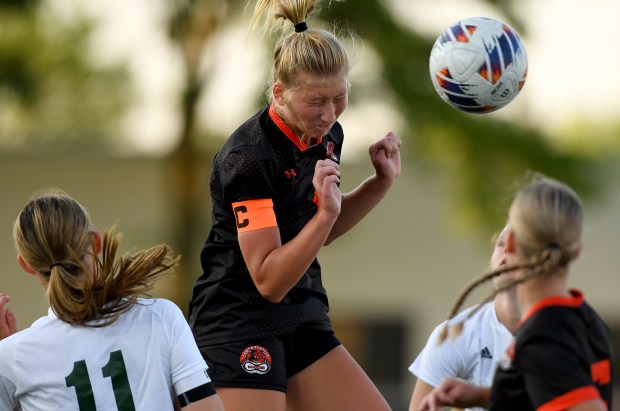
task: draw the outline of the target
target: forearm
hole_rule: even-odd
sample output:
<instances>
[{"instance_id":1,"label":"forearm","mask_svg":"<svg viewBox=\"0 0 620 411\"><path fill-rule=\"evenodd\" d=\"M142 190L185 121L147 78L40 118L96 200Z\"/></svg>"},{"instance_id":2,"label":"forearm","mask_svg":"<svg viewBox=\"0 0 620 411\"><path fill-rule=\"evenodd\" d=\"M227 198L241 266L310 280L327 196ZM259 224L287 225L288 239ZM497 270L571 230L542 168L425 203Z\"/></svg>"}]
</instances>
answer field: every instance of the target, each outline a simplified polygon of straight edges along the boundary
<instances>
[{"instance_id":1,"label":"forearm","mask_svg":"<svg viewBox=\"0 0 620 411\"><path fill-rule=\"evenodd\" d=\"M418 411L420 403L425 396L432 391L434 387L426 382L419 378L418 378L412 394L409 407L409 411Z\"/></svg>"},{"instance_id":2,"label":"forearm","mask_svg":"<svg viewBox=\"0 0 620 411\"><path fill-rule=\"evenodd\" d=\"M446 378L441 384L426 395L419 404L417 411L434 411L442 409L445 405L459 408L467 408L476 407L489 408L490 402L490 387L480 387L455 378Z\"/></svg>"},{"instance_id":3,"label":"forearm","mask_svg":"<svg viewBox=\"0 0 620 411\"><path fill-rule=\"evenodd\" d=\"M274 303L280 302L302 277L324 244L336 218L319 211L292 240L283 245L273 247L261 261L246 261L254 282L262 296Z\"/></svg>"},{"instance_id":4,"label":"forearm","mask_svg":"<svg viewBox=\"0 0 620 411\"><path fill-rule=\"evenodd\" d=\"M489 408L491 404L491 400L490 398L491 388L489 387L478 387L479 391L478 397L479 399L478 403L480 407L485 408Z\"/></svg>"}]
</instances>

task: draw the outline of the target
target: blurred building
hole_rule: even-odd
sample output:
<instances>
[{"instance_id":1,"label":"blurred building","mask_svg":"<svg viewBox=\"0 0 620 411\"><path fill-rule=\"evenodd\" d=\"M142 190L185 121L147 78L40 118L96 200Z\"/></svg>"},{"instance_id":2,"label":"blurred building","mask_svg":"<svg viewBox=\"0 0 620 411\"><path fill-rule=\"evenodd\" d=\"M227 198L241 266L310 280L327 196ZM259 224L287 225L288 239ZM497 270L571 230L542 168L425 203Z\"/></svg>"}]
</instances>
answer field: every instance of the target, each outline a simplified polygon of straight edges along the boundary
<instances>
[{"instance_id":1,"label":"blurred building","mask_svg":"<svg viewBox=\"0 0 620 411\"><path fill-rule=\"evenodd\" d=\"M406 369L424 344L432 328L443 320L456 294L471 279L487 269L492 243L481 244L477 234L454 230L447 216L448 205L442 184L431 176L405 168L401 178L387 199L355 229L321 252L319 259L324 271L323 278L330 297L332 318L340 338L377 384L395 411L406 410L415 380ZM11 305L17 314L20 327L24 328L46 312L47 305L39 284L33 277L22 272L14 261L16 253L12 239L12 225L20 209L35 191L51 187L60 188L75 197L87 207L96 226L102 229L117 224L119 230L125 234L122 247L126 251L165 242L173 242L174 230L171 218L170 177L163 161L151 159L104 159L100 158L0 156L0 184L3 193L0 205L0 261L2 268L0 291L12 297ZM620 249L620 218L616 210L620 209L620 178L609 190L604 203L586 205L585 251L574 265L571 274L572 285L583 290L588 300L608 322L620 351L620 300L615 294L620 288ZM206 198L203 218L196 222L205 228L195 241L194 254L182 256L194 277L200 273L198 254L208 231L209 204ZM187 286L171 277L157 287L157 295L174 299L185 311L187 290L174 289ZM370 165L343 164L343 190L350 189L372 172ZM468 305L477 301L477 295L468 301Z\"/></svg>"}]
</instances>

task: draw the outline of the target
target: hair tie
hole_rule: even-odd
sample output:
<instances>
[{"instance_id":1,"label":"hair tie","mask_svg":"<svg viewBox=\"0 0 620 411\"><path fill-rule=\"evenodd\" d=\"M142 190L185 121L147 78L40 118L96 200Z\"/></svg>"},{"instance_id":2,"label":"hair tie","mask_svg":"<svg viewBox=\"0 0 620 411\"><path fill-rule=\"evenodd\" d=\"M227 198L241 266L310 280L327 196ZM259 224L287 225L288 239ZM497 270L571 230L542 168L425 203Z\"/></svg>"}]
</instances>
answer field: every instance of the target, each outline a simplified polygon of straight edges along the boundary
<instances>
[{"instance_id":1,"label":"hair tie","mask_svg":"<svg viewBox=\"0 0 620 411\"><path fill-rule=\"evenodd\" d=\"M295 31L296 33L300 33L306 31L308 28L306 22L301 22L299 23L294 25Z\"/></svg>"},{"instance_id":2,"label":"hair tie","mask_svg":"<svg viewBox=\"0 0 620 411\"><path fill-rule=\"evenodd\" d=\"M547 246L548 249L554 249L561 250L561 247L558 243L554 242L550 242L552 243L548 243Z\"/></svg>"},{"instance_id":3,"label":"hair tie","mask_svg":"<svg viewBox=\"0 0 620 411\"><path fill-rule=\"evenodd\" d=\"M53 268L53 267L58 266L62 266L64 269L63 263L61 262L54 262L56 263L52 263L49 267L49 271L51 272Z\"/></svg>"}]
</instances>

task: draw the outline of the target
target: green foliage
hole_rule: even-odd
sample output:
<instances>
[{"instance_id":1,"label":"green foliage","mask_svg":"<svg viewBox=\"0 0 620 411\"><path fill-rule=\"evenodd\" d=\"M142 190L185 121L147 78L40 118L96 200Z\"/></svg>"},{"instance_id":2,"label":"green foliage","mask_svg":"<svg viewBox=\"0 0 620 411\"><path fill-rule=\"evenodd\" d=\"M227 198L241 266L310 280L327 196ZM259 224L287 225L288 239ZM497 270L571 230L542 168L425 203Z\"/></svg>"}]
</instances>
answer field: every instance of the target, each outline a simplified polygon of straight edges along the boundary
<instances>
[{"instance_id":1,"label":"green foliage","mask_svg":"<svg viewBox=\"0 0 620 411\"><path fill-rule=\"evenodd\" d=\"M327 14L335 17L338 25L352 26L368 47L373 47L380 56L383 64L383 75L389 87L398 99L396 104L408 124L399 134L405 140L406 154L417 166L424 166L442 174L446 179L453 197L455 216L469 228L476 227L485 237L503 224L515 181L528 171L533 170L567 182L585 197L598 193L601 188L601 165L592 158L576 152L561 151L538 131L525 125L498 120L494 115L474 115L462 113L443 102L434 91L428 72L428 60L434 39L421 36L410 29L398 25L380 0L358 0L335 3Z\"/></svg>"},{"instance_id":2,"label":"green foliage","mask_svg":"<svg viewBox=\"0 0 620 411\"><path fill-rule=\"evenodd\" d=\"M434 38L426 38L408 27L399 26L386 8L385 0L350 0L333 2L319 14L344 30L351 28L361 39L365 47L373 49L380 58L383 83L397 99L396 105L407 124L399 133L404 140L405 165L442 174L448 188L454 215L469 227L475 227L485 237L503 223L514 182L528 170L536 170L567 182L586 198L599 194L605 183L601 158L591 151L583 152L578 144L559 146L535 129L501 120L495 115L468 115L449 107L435 94L428 73L428 58ZM52 150L111 151L116 138L120 138L120 121L129 105L129 79L121 68L95 67L88 59L90 24L84 21L69 25L44 15L43 4L36 0L0 0L0 150L47 151ZM197 153L196 107L208 78L201 70L204 49L235 15L245 12L249 17L244 0L171 0L166 2L168 17L165 29L184 58L185 83L179 93L179 104L182 123L177 148L172 156L187 171L178 173L189 183L193 164L204 160ZM511 2L504 0L486 0L517 22L518 17L511 13ZM201 193L185 193L186 204ZM184 211L187 215L185 226L191 225L192 213ZM352 101L364 92L357 92L354 83ZM194 185L187 184L189 192ZM190 162L188 156L197 157Z\"/></svg>"},{"instance_id":3,"label":"green foliage","mask_svg":"<svg viewBox=\"0 0 620 411\"><path fill-rule=\"evenodd\" d=\"M128 79L122 69L97 67L88 60L88 44L90 25L85 21L64 25L48 15L44 16L41 8L31 7L36 2L22 2L23 7L1 8L0 21L0 150L54 151L94 151L112 147L107 143L119 135L120 118L127 108Z\"/></svg>"},{"instance_id":4,"label":"green foliage","mask_svg":"<svg viewBox=\"0 0 620 411\"><path fill-rule=\"evenodd\" d=\"M23 11L27 9L32 9L40 3L40 0L0 0L0 12L8 10L19 10Z\"/></svg>"}]
</instances>

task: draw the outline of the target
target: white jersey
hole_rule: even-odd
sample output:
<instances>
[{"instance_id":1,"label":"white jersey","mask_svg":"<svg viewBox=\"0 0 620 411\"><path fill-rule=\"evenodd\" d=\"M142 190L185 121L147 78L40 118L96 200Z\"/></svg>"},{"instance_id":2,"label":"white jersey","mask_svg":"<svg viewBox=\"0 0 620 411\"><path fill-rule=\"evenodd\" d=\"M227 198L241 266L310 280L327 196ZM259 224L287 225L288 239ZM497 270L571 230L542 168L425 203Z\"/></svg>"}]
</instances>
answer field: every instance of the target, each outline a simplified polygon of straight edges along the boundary
<instances>
[{"instance_id":1,"label":"white jersey","mask_svg":"<svg viewBox=\"0 0 620 411\"><path fill-rule=\"evenodd\" d=\"M139 303L121 315L117 321L106 327L96 328L71 325L58 319L50 308L47 317L40 318L31 327L0 341L0 410L43 410L84 411L133 410L138 411L173 410L173 389L179 394L209 382L206 372L207 366L196 345L188 324L180 309L172 302L162 299L139 299Z\"/></svg>"},{"instance_id":2,"label":"white jersey","mask_svg":"<svg viewBox=\"0 0 620 411\"><path fill-rule=\"evenodd\" d=\"M456 377L479 386L491 386L496 368L500 359L507 348L513 337L509 331L498 319L492 302L486 304L471 318L465 322L462 334L454 339L449 337L439 346L438 337L444 327L445 322L436 327L429 337L426 345L409 368L410 372L433 387L437 387L445 378ZM454 324L462 320L475 307L469 307L449 322ZM483 410L480 408L471 408L470 410Z\"/></svg>"}]
</instances>

